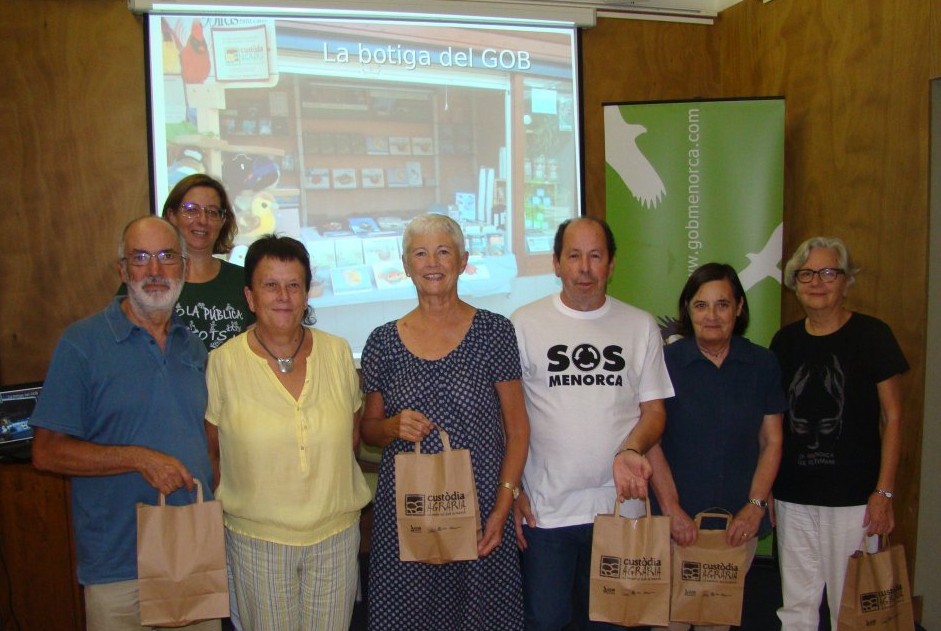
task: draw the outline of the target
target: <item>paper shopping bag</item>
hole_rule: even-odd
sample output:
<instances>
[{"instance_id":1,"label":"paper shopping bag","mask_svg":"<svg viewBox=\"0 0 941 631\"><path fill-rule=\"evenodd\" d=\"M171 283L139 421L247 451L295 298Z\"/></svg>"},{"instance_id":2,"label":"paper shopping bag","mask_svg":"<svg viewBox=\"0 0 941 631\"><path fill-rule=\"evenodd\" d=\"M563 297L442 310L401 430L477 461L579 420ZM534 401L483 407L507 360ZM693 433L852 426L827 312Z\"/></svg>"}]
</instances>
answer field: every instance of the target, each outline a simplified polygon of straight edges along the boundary
<instances>
[{"instance_id":1,"label":"paper shopping bag","mask_svg":"<svg viewBox=\"0 0 941 631\"><path fill-rule=\"evenodd\" d=\"M667 626L669 619L670 595L670 521L668 517L651 516L649 499L647 499L647 517L632 519L620 517L620 506L616 501L614 514L600 514L596 516L593 529L589 605L589 616L591 620L630 626L646 625Z\"/></svg>"},{"instance_id":2,"label":"paper shopping bag","mask_svg":"<svg viewBox=\"0 0 941 631\"><path fill-rule=\"evenodd\" d=\"M713 518L725 520L727 529L731 514L703 512L696 516L695 522L698 529L697 542L688 546L673 545L671 612L670 621L690 623L694 625L725 625L738 626L741 620L747 560L746 544L731 546L725 541L726 530L703 530L701 526L703 518Z\"/></svg>"},{"instance_id":3,"label":"paper shopping bag","mask_svg":"<svg viewBox=\"0 0 941 631\"><path fill-rule=\"evenodd\" d=\"M469 449L451 449L448 433L438 428L444 451L434 454L421 453L420 443L416 443L414 451L399 452L395 457L396 513L400 560L441 564L454 561L478 559L477 542L481 524L474 478Z\"/></svg>"},{"instance_id":4,"label":"paper shopping bag","mask_svg":"<svg viewBox=\"0 0 941 631\"><path fill-rule=\"evenodd\" d=\"M196 503L182 506L167 506L164 494L160 494L158 505L137 504L137 549L141 626L178 627L209 619L228 617L229 611L222 506L220 501L203 501L202 487L197 479Z\"/></svg>"},{"instance_id":5,"label":"paper shopping bag","mask_svg":"<svg viewBox=\"0 0 941 631\"><path fill-rule=\"evenodd\" d=\"M880 551L873 554L866 552L865 538L857 551L848 560L838 620L838 631L914 631L914 619L910 587L903 545L883 546L880 540Z\"/></svg>"}]
</instances>

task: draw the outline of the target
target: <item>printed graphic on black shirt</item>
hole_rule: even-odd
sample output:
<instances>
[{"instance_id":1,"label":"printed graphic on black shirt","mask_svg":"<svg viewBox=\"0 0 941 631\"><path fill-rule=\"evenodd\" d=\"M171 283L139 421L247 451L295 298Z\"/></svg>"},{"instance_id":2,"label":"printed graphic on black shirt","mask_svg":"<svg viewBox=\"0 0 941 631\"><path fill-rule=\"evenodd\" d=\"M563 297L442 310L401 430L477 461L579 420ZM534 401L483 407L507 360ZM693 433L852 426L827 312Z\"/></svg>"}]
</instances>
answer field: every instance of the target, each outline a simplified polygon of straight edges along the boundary
<instances>
[{"instance_id":1,"label":"printed graphic on black shirt","mask_svg":"<svg viewBox=\"0 0 941 631\"><path fill-rule=\"evenodd\" d=\"M843 425L843 411L845 403L845 374L838 358L832 354L826 354L800 366L789 386L789 411L788 418L789 430L796 439L799 446L797 465L803 467L832 466L836 464L835 445L839 441Z\"/></svg>"},{"instance_id":2,"label":"printed graphic on black shirt","mask_svg":"<svg viewBox=\"0 0 941 631\"><path fill-rule=\"evenodd\" d=\"M201 301L197 303L185 305L181 302L176 305L176 312L186 323L191 332L205 344L208 350L214 349L243 330L245 326L246 315L238 308L227 302L222 306Z\"/></svg>"}]
</instances>

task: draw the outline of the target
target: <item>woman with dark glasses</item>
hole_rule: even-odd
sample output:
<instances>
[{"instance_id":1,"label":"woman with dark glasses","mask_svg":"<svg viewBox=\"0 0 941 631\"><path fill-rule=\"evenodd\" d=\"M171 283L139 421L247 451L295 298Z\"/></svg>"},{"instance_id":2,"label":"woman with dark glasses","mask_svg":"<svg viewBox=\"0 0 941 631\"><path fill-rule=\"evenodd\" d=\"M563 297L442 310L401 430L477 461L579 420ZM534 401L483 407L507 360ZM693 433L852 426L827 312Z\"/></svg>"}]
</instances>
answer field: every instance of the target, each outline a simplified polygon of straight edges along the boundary
<instances>
[{"instance_id":1,"label":"woman with dark glasses","mask_svg":"<svg viewBox=\"0 0 941 631\"><path fill-rule=\"evenodd\" d=\"M843 304L858 272L843 242L837 238L814 237L802 243L786 265L783 282L794 292L807 317L781 328L770 345L779 360L789 408L785 416L782 463L773 488L775 504L783 599L783 607L777 611L784 631L817 631L821 596L826 588L832 628L836 629L848 557L857 549L864 538L887 534L894 529L893 499L901 438L900 376L909 367L890 328L880 320L848 309Z\"/></svg>"}]
</instances>

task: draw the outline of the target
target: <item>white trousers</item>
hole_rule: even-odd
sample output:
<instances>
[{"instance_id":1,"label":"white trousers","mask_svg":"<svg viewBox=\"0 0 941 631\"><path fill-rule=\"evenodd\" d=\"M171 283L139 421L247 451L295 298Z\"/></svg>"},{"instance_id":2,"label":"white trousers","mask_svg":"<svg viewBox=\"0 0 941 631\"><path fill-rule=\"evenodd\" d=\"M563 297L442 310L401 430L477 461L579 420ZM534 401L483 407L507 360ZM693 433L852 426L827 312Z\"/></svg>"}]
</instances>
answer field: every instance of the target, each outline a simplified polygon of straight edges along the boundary
<instances>
[{"instance_id":1,"label":"white trousers","mask_svg":"<svg viewBox=\"0 0 941 631\"><path fill-rule=\"evenodd\" d=\"M775 500L778 551L782 586L783 606L776 612L782 624L782 631L818 631L819 609L824 586L826 589L832 629L836 629L848 558L858 549L866 530L863 525L867 506L831 507L798 504ZM870 551L876 551L878 544L877 537L872 537L866 542Z\"/></svg>"}]
</instances>

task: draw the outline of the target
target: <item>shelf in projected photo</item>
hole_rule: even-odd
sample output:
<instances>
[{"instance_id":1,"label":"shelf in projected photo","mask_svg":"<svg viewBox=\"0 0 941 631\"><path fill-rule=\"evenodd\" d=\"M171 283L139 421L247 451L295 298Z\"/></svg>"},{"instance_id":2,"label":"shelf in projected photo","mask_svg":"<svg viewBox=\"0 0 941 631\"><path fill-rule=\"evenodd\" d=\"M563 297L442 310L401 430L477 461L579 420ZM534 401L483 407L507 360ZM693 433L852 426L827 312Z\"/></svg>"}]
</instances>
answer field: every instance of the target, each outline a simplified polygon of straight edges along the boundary
<instances>
[{"instance_id":1,"label":"shelf in projected photo","mask_svg":"<svg viewBox=\"0 0 941 631\"><path fill-rule=\"evenodd\" d=\"M367 270L368 281L354 274L356 289L352 288L348 278L342 277L334 287L326 287L322 295L311 299L310 304L316 309L348 305L355 305L402 300L415 300L417 294L411 279L405 276L399 262L384 265L380 264L335 268L330 271L331 281L345 270ZM458 293L463 299L508 294L512 291L514 279L519 275L515 256L508 254L501 256L471 257L468 265L473 266L470 275L467 270L458 278ZM393 269L402 271L402 275L389 274Z\"/></svg>"}]
</instances>

